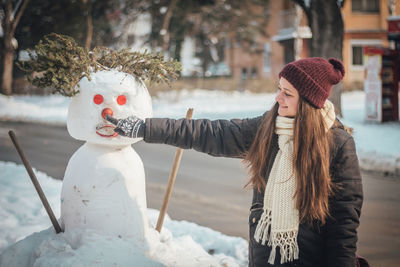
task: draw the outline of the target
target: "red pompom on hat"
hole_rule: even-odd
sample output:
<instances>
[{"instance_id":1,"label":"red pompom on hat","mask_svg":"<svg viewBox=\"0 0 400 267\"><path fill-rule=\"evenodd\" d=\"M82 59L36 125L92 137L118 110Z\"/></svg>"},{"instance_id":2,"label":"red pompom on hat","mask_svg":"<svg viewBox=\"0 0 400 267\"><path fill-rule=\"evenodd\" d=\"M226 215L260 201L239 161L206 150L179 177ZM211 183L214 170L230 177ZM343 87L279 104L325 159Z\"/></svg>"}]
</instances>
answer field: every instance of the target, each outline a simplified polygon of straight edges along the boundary
<instances>
[{"instance_id":1,"label":"red pompom on hat","mask_svg":"<svg viewBox=\"0 0 400 267\"><path fill-rule=\"evenodd\" d=\"M344 67L341 61L335 58L329 58L329 60L318 57L314 57L312 58L307 58L298 60L285 65L279 74L279 78L283 77L293 85L298 91L300 96L302 97L312 105L317 108L322 108L330 93L332 85L339 83L343 79L345 72Z\"/></svg>"}]
</instances>

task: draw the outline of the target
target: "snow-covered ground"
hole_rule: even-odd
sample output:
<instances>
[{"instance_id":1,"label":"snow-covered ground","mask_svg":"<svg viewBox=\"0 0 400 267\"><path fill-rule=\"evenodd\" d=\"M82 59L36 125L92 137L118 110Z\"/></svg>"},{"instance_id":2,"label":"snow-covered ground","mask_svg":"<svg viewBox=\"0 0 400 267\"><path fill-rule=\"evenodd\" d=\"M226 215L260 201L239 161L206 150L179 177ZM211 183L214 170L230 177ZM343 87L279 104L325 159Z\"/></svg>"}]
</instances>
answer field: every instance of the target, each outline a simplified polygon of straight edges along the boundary
<instances>
[{"instance_id":1,"label":"snow-covered ground","mask_svg":"<svg viewBox=\"0 0 400 267\"><path fill-rule=\"evenodd\" d=\"M56 235L50 221L28 176L24 167L11 162L0 162L0 256L7 247L24 238L29 236L23 243L19 243L18 251L27 251L18 260L18 266L28 266L34 257L36 266L89 266L96 263L96 266L131 266L133 262L141 266L146 266L137 261L136 248L132 246L133 242L125 239L88 232L82 232L78 231ZM221 265L225 263L229 266L247 266L247 241L242 238L226 236L209 228L203 227L187 221L175 221L166 216L161 234L162 245L154 251L159 251L157 259L166 262L171 262L171 259L159 259L160 255L171 258L179 258L179 262L190 262L186 264L178 264L178 266L192 266L194 258L203 259L211 257L213 261ZM60 207L61 181L52 178L41 172L34 171L56 217L60 217ZM147 214L152 225L156 225L158 210L148 209ZM0 265L7 263L6 259L0 257ZM168 246L168 253L163 253L164 246ZM207 254L213 250L213 257ZM78 258L82 262L75 262Z\"/></svg>"},{"instance_id":2,"label":"snow-covered ground","mask_svg":"<svg viewBox=\"0 0 400 267\"><path fill-rule=\"evenodd\" d=\"M194 118L226 119L235 118L243 118L257 116L269 109L274 101L274 94L269 93L261 94L255 94L248 92L230 92L199 90L185 91L187 90L164 92L153 98L154 117L170 117L175 118L184 117L189 106L194 108ZM366 170L378 171L393 174L400 174L400 122L381 123L366 122L364 118L364 94L361 90L342 94L342 106L344 115L343 122L354 129L354 135L361 167ZM0 120L16 120L60 124L66 124L67 112L69 99L58 95L42 97L38 96L19 96L7 97L0 95Z\"/></svg>"}]
</instances>

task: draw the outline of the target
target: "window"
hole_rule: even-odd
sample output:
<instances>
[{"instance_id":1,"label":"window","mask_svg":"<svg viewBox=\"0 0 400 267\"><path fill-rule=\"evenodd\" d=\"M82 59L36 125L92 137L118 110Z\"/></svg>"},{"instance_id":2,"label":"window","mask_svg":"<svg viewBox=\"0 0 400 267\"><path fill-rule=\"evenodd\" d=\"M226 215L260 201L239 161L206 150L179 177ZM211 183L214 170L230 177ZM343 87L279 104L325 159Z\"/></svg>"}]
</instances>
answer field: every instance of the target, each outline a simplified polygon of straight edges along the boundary
<instances>
[{"instance_id":1,"label":"window","mask_svg":"<svg viewBox=\"0 0 400 267\"><path fill-rule=\"evenodd\" d=\"M294 39L290 39L282 42L280 43L283 45L284 49L284 64L287 64L295 60L294 47Z\"/></svg>"},{"instance_id":2,"label":"window","mask_svg":"<svg viewBox=\"0 0 400 267\"><path fill-rule=\"evenodd\" d=\"M362 66L363 64L363 47L360 45L353 45L352 48L352 65L355 66Z\"/></svg>"},{"instance_id":3,"label":"window","mask_svg":"<svg viewBox=\"0 0 400 267\"><path fill-rule=\"evenodd\" d=\"M250 74L251 78L257 78L258 76L258 71L257 67L252 67L251 70Z\"/></svg>"},{"instance_id":4,"label":"window","mask_svg":"<svg viewBox=\"0 0 400 267\"><path fill-rule=\"evenodd\" d=\"M242 80L246 80L248 77L248 72L247 68L242 68L242 72L241 77Z\"/></svg>"},{"instance_id":5,"label":"window","mask_svg":"<svg viewBox=\"0 0 400 267\"><path fill-rule=\"evenodd\" d=\"M350 41L350 45L348 50L349 52L348 57L349 55L350 64L351 69L355 71L360 71L364 69L364 57L363 50L365 46L380 47L382 47L382 40L376 39L353 39L351 40Z\"/></svg>"},{"instance_id":6,"label":"window","mask_svg":"<svg viewBox=\"0 0 400 267\"><path fill-rule=\"evenodd\" d=\"M379 0L352 0L352 12L358 12L375 13L379 13L380 11L380 6L379 8L380 2Z\"/></svg>"}]
</instances>

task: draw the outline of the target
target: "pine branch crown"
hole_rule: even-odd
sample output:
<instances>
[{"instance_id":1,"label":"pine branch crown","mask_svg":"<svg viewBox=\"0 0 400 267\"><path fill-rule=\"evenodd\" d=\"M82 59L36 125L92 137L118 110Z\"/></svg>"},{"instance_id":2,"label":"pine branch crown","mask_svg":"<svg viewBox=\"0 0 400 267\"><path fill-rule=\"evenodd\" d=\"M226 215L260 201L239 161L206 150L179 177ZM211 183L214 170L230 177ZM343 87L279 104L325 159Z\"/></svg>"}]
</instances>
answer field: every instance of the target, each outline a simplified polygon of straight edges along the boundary
<instances>
[{"instance_id":1,"label":"pine branch crown","mask_svg":"<svg viewBox=\"0 0 400 267\"><path fill-rule=\"evenodd\" d=\"M170 81L178 78L178 74L181 70L181 64L175 60L165 60L161 54L154 55L147 52L133 52L126 49L117 51L104 47L95 47L92 51L88 51L78 45L72 37L54 33L47 35L35 46L33 51L28 50L29 60L21 62L18 67L26 73L29 81L34 85L42 88L49 87L53 88L53 93L58 93L65 96L73 96L79 93L79 81L84 77L90 80L90 74L97 71L114 69L126 73L130 74L137 79L142 81L147 80L154 82L164 82L170 85Z\"/></svg>"}]
</instances>

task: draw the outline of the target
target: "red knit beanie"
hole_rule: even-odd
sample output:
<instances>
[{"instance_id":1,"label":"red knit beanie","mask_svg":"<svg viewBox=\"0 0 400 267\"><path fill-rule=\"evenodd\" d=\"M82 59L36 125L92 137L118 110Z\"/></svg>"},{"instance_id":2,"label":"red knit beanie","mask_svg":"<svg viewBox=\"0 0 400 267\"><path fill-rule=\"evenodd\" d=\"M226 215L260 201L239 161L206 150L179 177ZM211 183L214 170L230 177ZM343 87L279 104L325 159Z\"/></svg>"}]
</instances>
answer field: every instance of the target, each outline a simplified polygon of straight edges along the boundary
<instances>
[{"instance_id":1,"label":"red knit beanie","mask_svg":"<svg viewBox=\"0 0 400 267\"><path fill-rule=\"evenodd\" d=\"M293 85L298 91L300 96L302 97L312 105L317 108L322 108L331 91L331 87L341 81L345 73L344 67L341 61L335 58L329 58L329 60L317 57L302 59L290 63L285 66L279 74L279 78L283 77Z\"/></svg>"}]
</instances>

